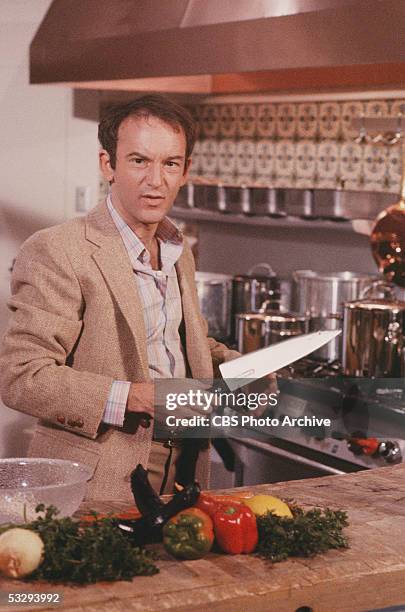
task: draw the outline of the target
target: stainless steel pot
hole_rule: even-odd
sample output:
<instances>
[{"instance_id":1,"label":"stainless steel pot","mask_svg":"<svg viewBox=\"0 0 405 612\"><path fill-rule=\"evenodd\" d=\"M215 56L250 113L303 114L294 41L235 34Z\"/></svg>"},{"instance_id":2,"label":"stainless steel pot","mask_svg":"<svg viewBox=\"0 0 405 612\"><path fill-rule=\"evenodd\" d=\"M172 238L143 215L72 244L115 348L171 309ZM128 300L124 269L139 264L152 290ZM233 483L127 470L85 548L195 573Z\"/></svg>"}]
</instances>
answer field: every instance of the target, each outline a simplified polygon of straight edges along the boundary
<instances>
[{"instance_id":1,"label":"stainless steel pot","mask_svg":"<svg viewBox=\"0 0 405 612\"><path fill-rule=\"evenodd\" d=\"M194 185L190 180L186 184L181 187L177 195L175 202L175 206L181 208L194 208Z\"/></svg>"},{"instance_id":2,"label":"stainless steel pot","mask_svg":"<svg viewBox=\"0 0 405 612\"><path fill-rule=\"evenodd\" d=\"M236 275L233 279L233 311L231 331L232 338L236 340L236 323L235 316L240 313L257 313L263 310L279 310L281 297L280 294L280 283L269 263L259 263L252 267L247 274ZM262 269L260 274L259 269Z\"/></svg>"},{"instance_id":3,"label":"stainless steel pot","mask_svg":"<svg viewBox=\"0 0 405 612\"><path fill-rule=\"evenodd\" d=\"M280 282L280 310L283 312L290 312L293 310L292 305L292 291L293 281L291 276L284 275L280 276L278 274L278 278Z\"/></svg>"},{"instance_id":4,"label":"stainless steel pot","mask_svg":"<svg viewBox=\"0 0 405 612\"><path fill-rule=\"evenodd\" d=\"M201 208L218 212L238 214L251 214L250 189L245 185L225 185L220 182L208 184L196 183L192 192L192 205L190 205L191 196L186 195L188 192L181 193L176 200L176 205L185 206L184 202L185 200L188 207L192 207Z\"/></svg>"},{"instance_id":5,"label":"stainless steel pot","mask_svg":"<svg viewBox=\"0 0 405 612\"><path fill-rule=\"evenodd\" d=\"M233 308L234 314L253 312L259 312L261 309L265 300L269 299L275 308L276 303L280 301L280 297L279 293L280 285L279 281L270 265L266 263L259 263L252 267L247 274L238 275L233 278ZM258 271L261 267L266 272L259 275Z\"/></svg>"},{"instance_id":6,"label":"stainless steel pot","mask_svg":"<svg viewBox=\"0 0 405 612\"><path fill-rule=\"evenodd\" d=\"M203 315L208 322L208 334L218 340L225 341L229 340L231 329L232 305L232 276L208 272L196 272L195 278L200 308Z\"/></svg>"},{"instance_id":7,"label":"stainless steel pot","mask_svg":"<svg viewBox=\"0 0 405 612\"><path fill-rule=\"evenodd\" d=\"M333 330L342 328L343 312L344 303L354 300L359 298L364 290L374 281L378 279L376 275L356 273L351 271L323 273L310 270L298 270L293 273L294 284L292 295L292 306L293 310L310 316L310 331L316 331L322 329L328 329ZM330 360L341 359L342 352L341 337L337 338L314 353L314 356Z\"/></svg>"},{"instance_id":8,"label":"stainless steel pot","mask_svg":"<svg viewBox=\"0 0 405 612\"><path fill-rule=\"evenodd\" d=\"M313 208L314 193L312 189L293 189L289 188L284 190L284 198L287 215L296 216L306 219L314 219L314 206Z\"/></svg>"},{"instance_id":9,"label":"stainless steel pot","mask_svg":"<svg viewBox=\"0 0 405 612\"><path fill-rule=\"evenodd\" d=\"M277 218L286 216L284 200L284 190L273 188L255 187L250 189L251 193L251 211L253 215L269 216Z\"/></svg>"},{"instance_id":10,"label":"stainless steel pot","mask_svg":"<svg viewBox=\"0 0 405 612\"><path fill-rule=\"evenodd\" d=\"M219 186L218 191L218 211L236 214L251 214L250 191L246 185L234 186L228 185L230 186Z\"/></svg>"},{"instance_id":11,"label":"stainless steel pot","mask_svg":"<svg viewBox=\"0 0 405 612\"><path fill-rule=\"evenodd\" d=\"M271 313L246 313L236 315L236 332L237 344L239 352L244 353L250 352L281 341L307 332L308 328L309 317L295 313L281 313L276 311Z\"/></svg>"},{"instance_id":12,"label":"stainless steel pot","mask_svg":"<svg viewBox=\"0 0 405 612\"><path fill-rule=\"evenodd\" d=\"M392 286L386 283L380 282L373 285L365 294L365 298L345 304L344 311L343 338L343 369L345 375L356 377L404 377L405 373L404 348L405 322L405 302L396 299ZM371 297L373 290L385 288L386 298L384 299Z\"/></svg>"}]
</instances>

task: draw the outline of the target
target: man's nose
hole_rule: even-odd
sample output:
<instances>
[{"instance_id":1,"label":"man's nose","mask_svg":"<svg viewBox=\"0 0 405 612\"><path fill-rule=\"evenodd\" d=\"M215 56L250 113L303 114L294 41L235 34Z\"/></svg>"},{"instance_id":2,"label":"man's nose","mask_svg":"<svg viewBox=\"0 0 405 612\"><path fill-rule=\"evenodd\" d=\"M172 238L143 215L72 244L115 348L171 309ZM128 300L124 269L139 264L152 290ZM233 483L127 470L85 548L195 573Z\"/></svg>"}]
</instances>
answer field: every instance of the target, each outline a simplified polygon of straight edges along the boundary
<instances>
[{"instance_id":1,"label":"man's nose","mask_svg":"<svg viewBox=\"0 0 405 612\"><path fill-rule=\"evenodd\" d=\"M148 169L147 180L149 185L153 187L158 187L162 185L163 179L163 170L160 163L155 163L157 164L151 163Z\"/></svg>"}]
</instances>

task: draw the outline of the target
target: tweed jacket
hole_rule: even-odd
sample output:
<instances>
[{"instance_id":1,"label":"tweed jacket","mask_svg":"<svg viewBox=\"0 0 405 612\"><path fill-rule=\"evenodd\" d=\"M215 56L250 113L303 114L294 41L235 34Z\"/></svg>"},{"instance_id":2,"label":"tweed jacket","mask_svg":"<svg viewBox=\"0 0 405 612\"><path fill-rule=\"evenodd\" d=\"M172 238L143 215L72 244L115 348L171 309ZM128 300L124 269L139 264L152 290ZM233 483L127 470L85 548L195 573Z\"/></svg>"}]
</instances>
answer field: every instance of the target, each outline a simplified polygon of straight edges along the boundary
<instances>
[{"instance_id":1,"label":"tweed jacket","mask_svg":"<svg viewBox=\"0 0 405 612\"><path fill-rule=\"evenodd\" d=\"M141 382L149 380L145 329L141 304L134 281L133 272L125 247L104 201L87 215L35 233L22 246L13 271L9 306L13 313L0 355L0 387L4 404L40 419L29 451L30 456L41 456L75 460L89 465L94 473L88 487L87 499L131 499L129 480L130 472L139 462L146 467L151 446L152 430L139 427L132 433L102 423L104 408L114 379ZM186 356L192 378L211 379L215 368L220 362L238 355L207 336L206 324L200 313L194 278L194 261L189 247L186 243L176 266L182 300ZM205 487L208 483L208 451L200 451L196 476Z\"/></svg>"}]
</instances>

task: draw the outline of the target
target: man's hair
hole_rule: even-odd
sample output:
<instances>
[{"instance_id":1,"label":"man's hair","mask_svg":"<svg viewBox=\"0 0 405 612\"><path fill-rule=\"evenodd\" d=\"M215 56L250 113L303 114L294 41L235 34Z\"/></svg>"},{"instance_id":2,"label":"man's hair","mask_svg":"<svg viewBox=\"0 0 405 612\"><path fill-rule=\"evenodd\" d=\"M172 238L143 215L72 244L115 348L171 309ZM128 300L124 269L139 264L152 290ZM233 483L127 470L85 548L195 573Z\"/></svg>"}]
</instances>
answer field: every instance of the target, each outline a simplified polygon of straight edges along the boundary
<instances>
[{"instance_id":1,"label":"man's hair","mask_svg":"<svg viewBox=\"0 0 405 612\"><path fill-rule=\"evenodd\" d=\"M189 111L178 104L158 94L150 94L138 98L128 103L114 106L109 108L101 119L98 130L98 137L101 145L109 154L111 167L114 169L116 164L116 153L119 127L124 120L129 117L141 117L146 118L152 116L157 118L169 125L177 131L182 129L186 138L185 165L184 172L187 167L187 161L191 155L197 136L197 125Z\"/></svg>"}]
</instances>

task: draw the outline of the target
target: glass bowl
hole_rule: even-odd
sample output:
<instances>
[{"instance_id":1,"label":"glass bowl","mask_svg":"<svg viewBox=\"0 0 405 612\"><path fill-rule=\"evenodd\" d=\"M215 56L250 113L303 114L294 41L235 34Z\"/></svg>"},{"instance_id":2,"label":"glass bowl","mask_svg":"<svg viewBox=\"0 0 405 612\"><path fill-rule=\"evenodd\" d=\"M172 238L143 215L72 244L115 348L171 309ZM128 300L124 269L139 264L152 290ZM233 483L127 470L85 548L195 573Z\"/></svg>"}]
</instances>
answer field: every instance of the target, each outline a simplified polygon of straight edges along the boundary
<instances>
[{"instance_id":1,"label":"glass bowl","mask_svg":"<svg viewBox=\"0 0 405 612\"><path fill-rule=\"evenodd\" d=\"M54 505L60 512L57 517L64 517L69 516L77 510L86 492L87 482L92 474L91 468L79 463L66 460L42 458L8 458L0 460L0 524L8 522L19 523L34 520L37 515L34 508L42 502L45 506Z\"/></svg>"}]
</instances>

